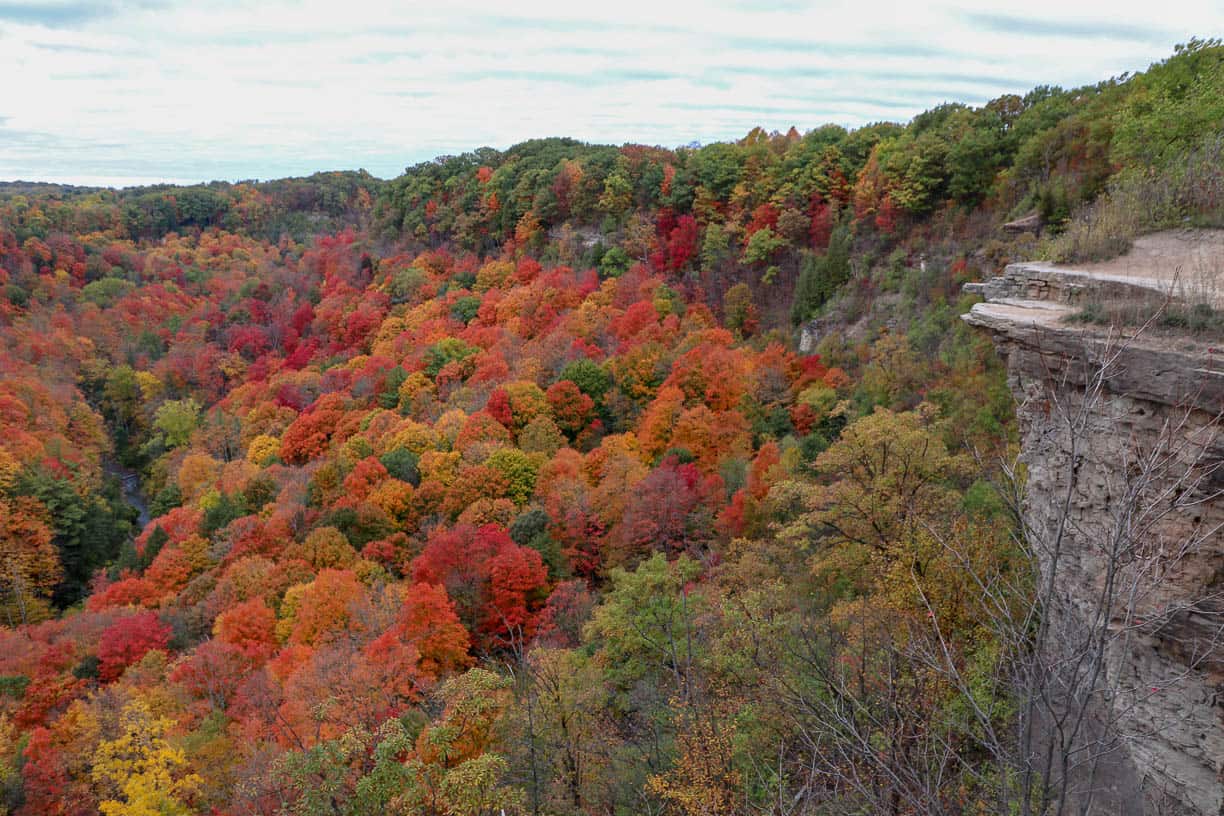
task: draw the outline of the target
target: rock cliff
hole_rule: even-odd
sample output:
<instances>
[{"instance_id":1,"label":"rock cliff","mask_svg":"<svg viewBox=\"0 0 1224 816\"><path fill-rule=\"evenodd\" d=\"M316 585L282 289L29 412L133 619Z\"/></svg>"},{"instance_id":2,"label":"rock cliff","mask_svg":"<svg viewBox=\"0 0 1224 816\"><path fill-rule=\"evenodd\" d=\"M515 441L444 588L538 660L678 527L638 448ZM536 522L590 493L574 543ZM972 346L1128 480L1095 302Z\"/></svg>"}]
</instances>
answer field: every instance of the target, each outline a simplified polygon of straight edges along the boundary
<instances>
[{"instance_id":1,"label":"rock cliff","mask_svg":"<svg viewBox=\"0 0 1224 816\"><path fill-rule=\"evenodd\" d=\"M1050 590L1046 603L1054 644L1075 667L1090 666L1099 654L1099 673L1059 681L1067 689L1091 687L1093 734L1112 733L1097 744L1102 755L1088 780L1075 780L1079 806L1067 812L1146 814L1224 814L1224 488L1224 435L1220 431L1220 413L1224 408L1224 348L1212 347L1210 339L1148 326L1142 330L1070 322L1083 304L1123 299L1156 307L1170 296L1157 271L1143 277L1102 275L1039 264L1014 264L996 279L967 287L985 297L963 319L989 332L1006 363L1017 409L1027 479L1022 516Z\"/></svg>"}]
</instances>

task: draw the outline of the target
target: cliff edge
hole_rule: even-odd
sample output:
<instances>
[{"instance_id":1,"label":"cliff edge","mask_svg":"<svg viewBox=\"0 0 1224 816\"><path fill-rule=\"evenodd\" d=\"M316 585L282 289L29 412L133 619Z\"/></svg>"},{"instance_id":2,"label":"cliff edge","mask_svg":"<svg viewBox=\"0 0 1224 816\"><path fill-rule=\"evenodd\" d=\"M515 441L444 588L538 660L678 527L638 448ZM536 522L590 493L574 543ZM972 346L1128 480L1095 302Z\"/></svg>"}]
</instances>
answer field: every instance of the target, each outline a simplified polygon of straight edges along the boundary
<instances>
[{"instance_id":1,"label":"cliff edge","mask_svg":"<svg viewBox=\"0 0 1224 816\"><path fill-rule=\"evenodd\" d=\"M1071 759L1064 767L1076 813L1175 814L1224 814L1224 437L1224 341L1209 331L1194 331L1160 317L1174 307L1201 316L1216 315L1224 285L1224 233L1178 231L1141 238L1132 254L1106 264L1072 268L1040 263L1012 264L998 278L965 287L985 298L962 319L990 333L1005 362L1017 405L1022 461L1028 471L1021 515L1041 572L1043 614L1052 655L1041 696L1062 697L1031 716L1041 739L1059 741ZM1131 315L1131 324L1118 326L1100 315ZM1080 730L1068 739L1068 722Z\"/></svg>"}]
</instances>

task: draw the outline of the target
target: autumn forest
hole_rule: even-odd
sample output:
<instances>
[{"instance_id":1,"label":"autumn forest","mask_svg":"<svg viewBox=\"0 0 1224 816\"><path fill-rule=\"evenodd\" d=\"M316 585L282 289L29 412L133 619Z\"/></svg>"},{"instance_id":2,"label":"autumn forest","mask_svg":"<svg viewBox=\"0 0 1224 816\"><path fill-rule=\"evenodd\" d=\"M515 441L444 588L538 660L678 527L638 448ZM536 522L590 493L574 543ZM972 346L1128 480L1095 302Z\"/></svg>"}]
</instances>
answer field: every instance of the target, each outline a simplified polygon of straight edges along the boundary
<instances>
[{"instance_id":1,"label":"autumn forest","mask_svg":"<svg viewBox=\"0 0 1224 816\"><path fill-rule=\"evenodd\" d=\"M1168 200L1133 231L1180 223L1223 224L1224 45L1196 39L1147 71L1080 88L1041 87L979 106L939 105L907 123L750 133L737 142L673 148L548 138L435 159L386 182L360 170L280 180L114 189L0 183L0 812L29 816L412 814L992 814L1024 784L1007 765L1016 646L993 627L1001 605L1023 609L1033 588L1019 535L1015 408L994 345L959 319L975 300L960 288L1022 258L1104 258L1119 247L1094 243L1111 201L1158 184ZM1034 213L1041 231L1001 226ZM980 593L968 573L1007 592Z\"/></svg>"}]
</instances>

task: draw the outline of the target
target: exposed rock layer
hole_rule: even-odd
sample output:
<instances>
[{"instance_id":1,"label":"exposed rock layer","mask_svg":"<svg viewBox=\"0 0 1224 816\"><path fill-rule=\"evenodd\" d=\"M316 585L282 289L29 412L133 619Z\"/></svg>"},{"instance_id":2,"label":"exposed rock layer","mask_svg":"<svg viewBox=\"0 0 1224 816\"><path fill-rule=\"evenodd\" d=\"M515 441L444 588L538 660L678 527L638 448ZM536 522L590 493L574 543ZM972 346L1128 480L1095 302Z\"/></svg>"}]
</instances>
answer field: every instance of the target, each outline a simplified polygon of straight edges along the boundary
<instances>
[{"instance_id":1,"label":"exposed rock layer","mask_svg":"<svg viewBox=\"0 0 1224 816\"><path fill-rule=\"evenodd\" d=\"M1224 449L1217 416L1224 407L1224 353L1191 337L1131 336L1064 323L1072 304L1086 297L1117 296L1119 287L1134 287L1040 264L1010 266L1002 277L970 288L988 299L964 317L969 323L989 331L1006 361L1017 410L1028 477L1024 510L1026 524L1055 565L1052 610L1067 625L1088 627L1100 607L1107 579L1124 588L1109 609L1104 685L1110 710L1104 715L1123 735L1091 813L1224 814L1224 645L1219 641L1224 618ZM1123 564L1111 573L1109 561L1121 552ZM1062 542L1057 556L1049 555L1054 541Z\"/></svg>"}]
</instances>

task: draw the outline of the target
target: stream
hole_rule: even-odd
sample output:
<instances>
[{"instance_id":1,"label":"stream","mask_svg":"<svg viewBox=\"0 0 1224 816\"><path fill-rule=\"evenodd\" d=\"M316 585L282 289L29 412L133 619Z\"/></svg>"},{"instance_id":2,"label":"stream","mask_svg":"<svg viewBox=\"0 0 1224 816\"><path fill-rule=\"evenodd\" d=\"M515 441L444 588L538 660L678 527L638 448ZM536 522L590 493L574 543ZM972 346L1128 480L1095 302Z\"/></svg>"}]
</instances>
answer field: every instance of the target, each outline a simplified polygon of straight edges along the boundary
<instances>
[{"instance_id":1,"label":"stream","mask_svg":"<svg viewBox=\"0 0 1224 816\"><path fill-rule=\"evenodd\" d=\"M122 494L125 501L139 512L137 533L143 530L150 520L147 504L140 490L140 480L137 472L125 467L110 456L105 456L102 462L104 472L119 479L122 489Z\"/></svg>"}]
</instances>

